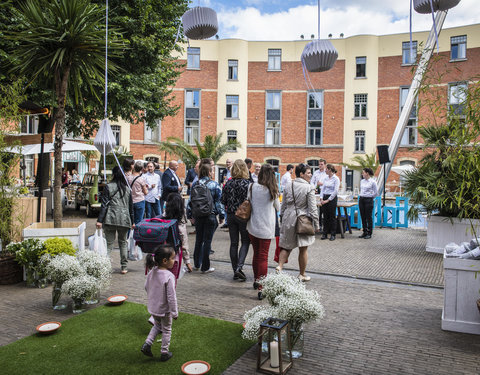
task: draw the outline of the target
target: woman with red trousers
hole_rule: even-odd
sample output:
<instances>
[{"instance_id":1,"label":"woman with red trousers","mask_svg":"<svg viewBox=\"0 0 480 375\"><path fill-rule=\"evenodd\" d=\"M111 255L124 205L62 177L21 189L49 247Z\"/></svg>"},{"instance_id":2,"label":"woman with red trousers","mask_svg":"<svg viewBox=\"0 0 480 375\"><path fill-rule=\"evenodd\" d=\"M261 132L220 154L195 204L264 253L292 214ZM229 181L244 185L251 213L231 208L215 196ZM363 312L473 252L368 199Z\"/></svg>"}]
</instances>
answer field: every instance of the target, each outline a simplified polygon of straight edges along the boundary
<instances>
[{"instance_id":1,"label":"woman with red trousers","mask_svg":"<svg viewBox=\"0 0 480 375\"><path fill-rule=\"evenodd\" d=\"M268 261L268 255L271 239L275 237L275 219L276 211L280 210L279 195L279 191L273 168L268 164L264 164L261 168L258 177L258 181L253 184L251 191L248 195L250 199L252 208L250 220L247 225L249 236L254 252L252 263L255 281L253 285L255 289L259 289L258 298L263 299L261 287L258 282L260 278L267 275Z\"/></svg>"}]
</instances>

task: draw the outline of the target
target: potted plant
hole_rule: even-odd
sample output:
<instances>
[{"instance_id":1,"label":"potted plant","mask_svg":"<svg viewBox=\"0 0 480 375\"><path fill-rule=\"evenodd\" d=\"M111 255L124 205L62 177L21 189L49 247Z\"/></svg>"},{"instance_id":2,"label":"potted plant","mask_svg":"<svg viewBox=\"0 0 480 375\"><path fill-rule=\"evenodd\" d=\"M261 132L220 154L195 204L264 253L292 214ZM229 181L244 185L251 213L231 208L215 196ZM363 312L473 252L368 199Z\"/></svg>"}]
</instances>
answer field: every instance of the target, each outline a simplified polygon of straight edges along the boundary
<instances>
[{"instance_id":1,"label":"potted plant","mask_svg":"<svg viewBox=\"0 0 480 375\"><path fill-rule=\"evenodd\" d=\"M46 282L39 266L39 261L45 249L43 243L38 239L31 238L20 242L13 242L6 246L7 251L15 254L15 260L24 268L26 284L31 287L46 287Z\"/></svg>"},{"instance_id":2,"label":"potted plant","mask_svg":"<svg viewBox=\"0 0 480 375\"><path fill-rule=\"evenodd\" d=\"M324 314L324 309L321 303L319 294L311 290L307 290L304 283L284 272L274 274L270 274L261 280L262 292L269 304L268 306L262 305L257 306L246 312L244 316L245 327L241 337L251 340L257 340L258 335L261 323L267 318L272 317L289 321L291 338L291 349L293 358L300 358L303 354L304 325L310 322L323 318Z\"/></svg>"},{"instance_id":3,"label":"potted plant","mask_svg":"<svg viewBox=\"0 0 480 375\"><path fill-rule=\"evenodd\" d=\"M419 206L428 213L427 242L427 251L442 252L448 243L460 243L480 237L480 85L476 79L449 88L449 107L444 109L440 103L445 103L434 94L440 93L439 87L422 86L424 102L420 107L424 109L425 125L417 129L424 141L424 156L415 170L406 173L404 186L405 193L413 204L407 215L412 219L418 217ZM480 315L477 311L476 303L480 281L475 278L475 273L480 270L480 260L452 258L444 254L444 305L442 317L442 329L470 333L480 334Z\"/></svg>"}]
</instances>

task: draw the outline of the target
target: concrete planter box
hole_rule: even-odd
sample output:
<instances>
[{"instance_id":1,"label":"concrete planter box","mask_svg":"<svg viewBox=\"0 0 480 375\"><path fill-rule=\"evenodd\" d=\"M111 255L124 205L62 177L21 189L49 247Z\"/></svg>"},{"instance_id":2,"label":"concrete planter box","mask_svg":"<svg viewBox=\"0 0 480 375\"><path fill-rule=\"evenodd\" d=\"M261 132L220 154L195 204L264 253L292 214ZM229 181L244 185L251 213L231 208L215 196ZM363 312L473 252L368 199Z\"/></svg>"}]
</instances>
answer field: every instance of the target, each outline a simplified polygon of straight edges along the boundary
<instances>
[{"instance_id":1,"label":"concrete planter box","mask_svg":"<svg viewBox=\"0 0 480 375\"><path fill-rule=\"evenodd\" d=\"M54 224L52 220L51 222L38 223L34 223L23 229L23 239L32 238L37 238L43 241L49 238L57 237L70 239L75 247L82 251L85 247L85 237L86 223L78 221L66 222L62 222L62 228L54 228Z\"/></svg>"},{"instance_id":2,"label":"concrete planter box","mask_svg":"<svg viewBox=\"0 0 480 375\"><path fill-rule=\"evenodd\" d=\"M426 251L443 254L444 248L447 244L452 242L459 244L462 242L469 242L474 236L471 230L471 224L469 220L461 220L457 218L453 218L453 225L449 218L438 216L431 216L428 218ZM477 236L480 236L480 220L472 220L473 223L477 232Z\"/></svg>"},{"instance_id":3,"label":"concrete planter box","mask_svg":"<svg viewBox=\"0 0 480 375\"><path fill-rule=\"evenodd\" d=\"M476 301L480 298L480 273L475 279L475 273L480 271L480 260L468 260L452 258L446 258L444 255L444 306L442 316L442 329L444 330L474 334L480 334L480 313L477 307Z\"/></svg>"}]
</instances>

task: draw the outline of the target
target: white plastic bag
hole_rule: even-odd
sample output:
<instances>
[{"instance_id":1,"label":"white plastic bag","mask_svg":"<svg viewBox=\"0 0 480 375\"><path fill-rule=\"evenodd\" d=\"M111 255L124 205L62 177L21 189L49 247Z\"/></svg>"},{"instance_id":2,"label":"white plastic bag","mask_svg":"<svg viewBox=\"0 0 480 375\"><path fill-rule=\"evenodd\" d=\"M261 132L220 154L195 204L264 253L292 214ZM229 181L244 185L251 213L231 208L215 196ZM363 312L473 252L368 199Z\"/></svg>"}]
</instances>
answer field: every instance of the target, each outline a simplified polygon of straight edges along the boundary
<instances>
[{"instance_id":1,"label":"white plastic bag","mask_svg":"<svg viewBox=\"0 0 480 375\"><path fill-rule=\"evenodd\" d=\"M133 238L133 230L131 230L130 233L128 240L128 257L127 255L128 260L133 261L139 261L143 259L143 256L142 251L140 247L135 245L135 241Z\"/></svg>"},{"instance_id":2,"label":"white plastic bag","mask_svg":"<svg viewBox=\"0 0 480 375\"><path fill-rule=\"evenodd\" d=\"M94 234L88 237L89 247L90 250L95 252L103 256L107 256L108 255L106 239L103 235L103 230L101 229L97 229Z\"/></svg>"}]
</instances>

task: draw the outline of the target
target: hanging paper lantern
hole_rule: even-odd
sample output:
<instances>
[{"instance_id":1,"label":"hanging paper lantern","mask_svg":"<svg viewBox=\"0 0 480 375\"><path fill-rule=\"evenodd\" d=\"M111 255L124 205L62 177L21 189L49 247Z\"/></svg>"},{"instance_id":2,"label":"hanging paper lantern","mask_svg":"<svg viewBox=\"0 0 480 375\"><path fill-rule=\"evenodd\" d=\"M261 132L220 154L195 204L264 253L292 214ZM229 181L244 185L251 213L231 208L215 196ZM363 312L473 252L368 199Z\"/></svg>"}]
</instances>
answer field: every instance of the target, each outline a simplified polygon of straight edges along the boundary
<instances>
[{"instance_id":1,"label":"hanging paper lantern","mask_svg":"<svg viewBox=\"0 0 480 375\"><path fill-rule=\"evenodd\" d=\"M426 14L431 13L431 1L432 3L434 12L438 11L438 10L442 11L447 10L456 6L461 0L414 0L414 7L415 11L422 14Z\"/></svg>"},{"instance_id":2,"label":"hanging paper lantern","mask_svg":"<svg viewBox=\"0 0 480 375\"><path fill-rule=\"evenodd\" d=\"M309 72L321 72L326 71L332 68L336 61L338 57L338 53L332 43L328 40L322 40L318 39L310 42L306 45L302 53L301 58L302 64L304 64L306 68Z\"/></svg>"},{"instance_id":3,"label":"hanging paper lantern","mask_svg":"<svg viewBox=\"0 0 480 375\"><path fill-rule=\"evenodd\" d=\"M197 40L210 38L216 34L218 30L217 14L213 9L206 7L195 7L185 12L182 18L183 27L185 35L189 38Z\"/></svg>"}]
</instances>

